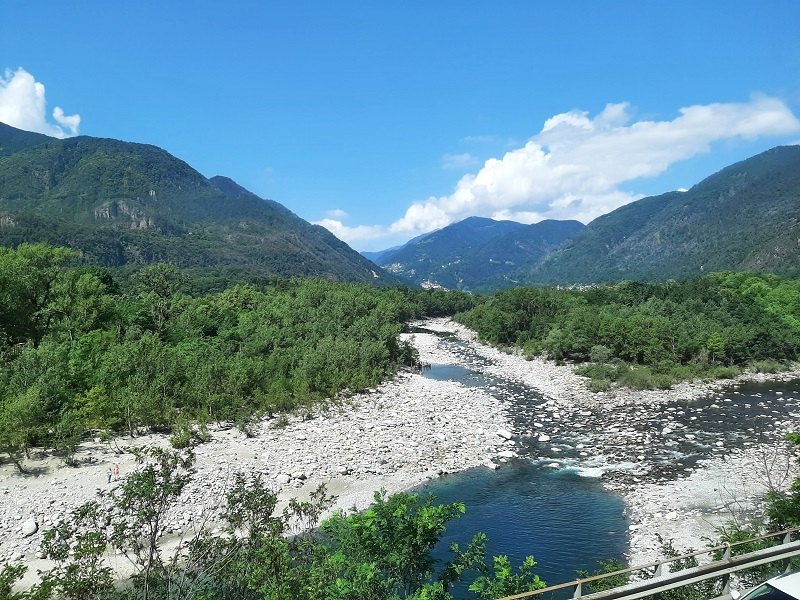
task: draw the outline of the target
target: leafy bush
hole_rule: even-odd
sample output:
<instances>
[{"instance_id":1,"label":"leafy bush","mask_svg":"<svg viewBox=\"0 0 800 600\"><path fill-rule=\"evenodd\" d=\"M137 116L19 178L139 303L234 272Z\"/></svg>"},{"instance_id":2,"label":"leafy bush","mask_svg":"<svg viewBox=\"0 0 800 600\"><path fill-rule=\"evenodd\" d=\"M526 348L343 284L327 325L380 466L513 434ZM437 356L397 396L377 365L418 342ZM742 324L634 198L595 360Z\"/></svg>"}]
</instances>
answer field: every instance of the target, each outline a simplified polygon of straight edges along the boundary
<instances>
[{"instance_id":1,"label":"leafy bush","mask_svg":"<svg viewBox=\"0 0 800 600\"><path fill-rule=\"evenodd\" d=\"M596 363L605 363L609 361L613 356L611 350L605 346L601 345L594 345L590 350L589 361Z\"/></svg>"},{"instance_id":2,"label":"leafy bush","mask_svg":"<svg viewBox=\"0 0 800 600\"><path fill-rule=\"evenodd\" d=\"M771 374L783 372L789 368L786 364L776 360L764 359L766 360L755 360L748 363L748 370L757 373Z\"/></svg>"},{"instance_id":3,"label":"leafy bush","mask_svg":"<svg viewBox=\"0 0 800 600\"><path fill-rule=\"evenodd\" d=\"M593 379L590 381L588 386L590 390L595 393L604 392L611 388L612 384L611 380L603 378L598 379Z\"/></svg>"}]
</instances>

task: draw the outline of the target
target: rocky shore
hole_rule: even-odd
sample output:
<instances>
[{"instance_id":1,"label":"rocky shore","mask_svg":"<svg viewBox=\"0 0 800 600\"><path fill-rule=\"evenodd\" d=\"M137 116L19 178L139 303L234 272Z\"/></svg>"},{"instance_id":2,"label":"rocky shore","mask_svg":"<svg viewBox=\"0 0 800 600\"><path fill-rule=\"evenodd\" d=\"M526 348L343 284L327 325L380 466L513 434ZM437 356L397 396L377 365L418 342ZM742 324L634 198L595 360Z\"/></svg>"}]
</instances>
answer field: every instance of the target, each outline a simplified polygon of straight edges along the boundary
<instances>
[{"instance_id":1,"label":"rocky shore","mask_svg":"<svg viewBox=\"0 0 800 600\"><path fill-rule=\"evenodd\" d=\"M212 430L212 440L196 447L197 475L167 521L167 532L177 538L213 518L232 475L238 471L262 474L284 499L306 496L322 482L338 497L337 507L366 507L376 491L384 487L389 493L410 488L438 475L481 465L494 468L517 456L546 462L554 468L575 468L602 479L607 487L625 498L631 535L630 562L648 562L659 553L655 533L675 540L676 548L701 547L720 522L733 515L746 516L754 512L766 482L780 488L797 476L797 459L778 442L785 431L797 429L798 421L773 415L753 439L729 448L727 439L717 431L696 432L690 423L715 409L686 409L680 402L708 396L718 397L720 410L732 401L727 392L746 378L722 383L689 382L671 390L650 392L614 391L593 395L572 368L541 360L530 360L478 343L475 333L445 318L422 322L427 331L405 336L412 339L423 363L460 365L508 383L480 387L431 379L415 373L402 373L384 385L317 412L309 419L270 420L257 425L250 438L232 427ZM77 506L119 482L107 482L107 469L117 463L123 477L135 467L129 447L168 443L164 436L143 436L109 443L87 442L79 450L80 467L72 468L43 453L26 463L32 473L21 477L8 462L0 465L0 562L28 562L33 573L41 564L36 555L42 532ZM688 465L668 458L689 449L702 451L704 460ZM521 404L514 384L536 392L528 404ZM799 378L795 371L781 377ZM444 338L429 331L448 332Z\"/></svg>"}]
</instances>

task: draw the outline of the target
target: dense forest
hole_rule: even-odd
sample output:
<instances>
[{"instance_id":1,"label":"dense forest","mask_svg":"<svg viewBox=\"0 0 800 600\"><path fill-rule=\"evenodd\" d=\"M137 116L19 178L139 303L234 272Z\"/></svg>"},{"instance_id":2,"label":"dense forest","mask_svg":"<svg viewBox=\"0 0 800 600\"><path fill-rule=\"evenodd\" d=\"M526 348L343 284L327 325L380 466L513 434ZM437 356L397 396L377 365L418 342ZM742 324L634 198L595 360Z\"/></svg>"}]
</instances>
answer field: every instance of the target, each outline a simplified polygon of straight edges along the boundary
<instances>
[{"instance_id":1,"label":"dense forest","mask_svg":"<svg viewBox=\"0 0 800 600\"><path fill-rule=\"evenodd\" d=\"M313 280L273 280L259 284L239 284L219 292L192 296L183 292L193 286L187 273L165 263L145 266L125 280L117 282L107 269L71 265L76 257L70 250L40 245L23 245L16 249L0 249L0 446L21 467L20 459L32 445L53 447L68 455L88 430L135 435L140 428L184 429L190 424L231 421L244 428L254 416L311 409L312 405L373 386L416 359L412 347L398 343L398 334L409 319L466 309L475 303L469 296Z\"/></svg>"},{"instance_id":2,"label":"dense forest","mask_svg":"<svg viewBox=\"0 0 800 600\"><path fill-rule=\"evenodd\" d=\"M520 347L529 357L545 353L551 358L584 363L579 372L592 378L591 387L595 392L605 390L615 381L632 388L666 388L681 380L702 377L716 378L733 376L748 368L763 371L776 371L782 369L781 361L795 361L800 353L800 281L783 279L777 276L745 273L719 273L681 283L673 281L662 284L628 282L577 289L537 288L515 288L505 291L457 316L458 320L477 331L482 339L494 344Z\"/></svg>"}]
</instances>

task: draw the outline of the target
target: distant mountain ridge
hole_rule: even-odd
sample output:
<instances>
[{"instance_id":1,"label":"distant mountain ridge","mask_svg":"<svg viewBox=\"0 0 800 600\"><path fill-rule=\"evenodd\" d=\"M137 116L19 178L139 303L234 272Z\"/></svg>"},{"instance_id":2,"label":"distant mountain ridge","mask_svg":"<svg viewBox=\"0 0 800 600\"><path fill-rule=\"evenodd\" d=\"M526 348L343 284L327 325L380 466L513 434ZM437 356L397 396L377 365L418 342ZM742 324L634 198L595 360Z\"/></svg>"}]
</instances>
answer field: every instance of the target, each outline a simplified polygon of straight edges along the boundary
<instances>
[{"instance_id":1,"label":"distant mountain ridge","mask_svg":"<svg viewBox=\"0 0 800 600\"><path fill-rule=\"evenodd\" d=\"M439 286L449 289L461 289L471 291L478 291L486 288L488 282L492 282L521 267L536 261L553 249L579 232L585 226L577 221L545 221L530 226L511 221L500 221L479 217L471 217L418 237L398 248L371 255L376 262L390 272L416 284Z\"/></svg>"},{"instance_id":2,"label":"distant mountain ridge","mask_svg":"<svg viewBox=\"0 0 800 600\"><path fill-rule=\"evenodd\" d=\"M800 276L800 146L777 147L723 169L684 192L672 192L639 200L595 219L579 235L535 264L514 274L521 281L527 283L593 283L626 279L657 281L671 278L684 279L712 271L733 270L770 272L791 277Z\"/></svg>"},{"instance_id":3,"label":"distant mountain ridge","mask_svg":"<svg viewBox=\"0 0 800 600\"><path fill-rule=\"evenodd\" d=\"M23 131L0 123L0 245L15 246L24 242L43 242L75 248L90 262L109 266L166 261L185 267L237 268L257 275L308 276L364 282L395 281L322 227L310 224L276 202L262 199L224 176L208 179L184 162L155 146L87 136L59 139Z\"/></svg>"}]
</instances>

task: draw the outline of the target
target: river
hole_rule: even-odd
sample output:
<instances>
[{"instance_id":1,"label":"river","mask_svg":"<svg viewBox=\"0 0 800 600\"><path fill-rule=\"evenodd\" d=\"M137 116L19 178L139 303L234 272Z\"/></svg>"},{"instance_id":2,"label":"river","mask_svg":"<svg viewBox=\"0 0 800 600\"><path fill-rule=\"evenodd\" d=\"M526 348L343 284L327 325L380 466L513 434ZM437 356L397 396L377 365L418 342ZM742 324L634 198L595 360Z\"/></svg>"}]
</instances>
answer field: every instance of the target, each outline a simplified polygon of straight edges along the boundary
<instances>
[{"instance_id":1,"label":"river","mask_svg":"<svg viewBox=\"0 0 800 600\"><path fill-rule=\"evenodd\" d=\"M455 542L463 547L478 530L488 534L487 555L507 554L517 566L526 555L533 555L539 563L535 572L552 585L575 578L577 569L596 570L598 561L616 558L624 562L629 549L629 527L624 500L617 492L639 482L667 481L687 476L702 466L702 462L774 440L782 425L800 418L800 382L745 383L698 400L672 402L668 407L642 405L617 407L612 416L601 410L582 411L569 422L559 418L558 409L534 389L519 382L488 373L489 362L468 343L440 333L441 343L466 360L459 364L434 364L424 374L430 378L456 381L471 387L480 387L506 402L514 424L517 457L508 461L495 471L481 467L437 479L419 489L444 501L462 501L467 505L466 515L452 522L436 551L437 559L446 560L448 547ZM473 598L463 587L455 591L458 598Z\"/></svg>"}]
</instances>

